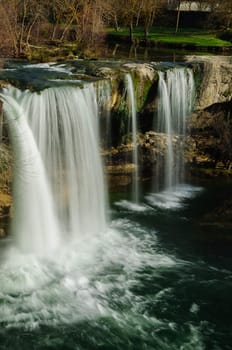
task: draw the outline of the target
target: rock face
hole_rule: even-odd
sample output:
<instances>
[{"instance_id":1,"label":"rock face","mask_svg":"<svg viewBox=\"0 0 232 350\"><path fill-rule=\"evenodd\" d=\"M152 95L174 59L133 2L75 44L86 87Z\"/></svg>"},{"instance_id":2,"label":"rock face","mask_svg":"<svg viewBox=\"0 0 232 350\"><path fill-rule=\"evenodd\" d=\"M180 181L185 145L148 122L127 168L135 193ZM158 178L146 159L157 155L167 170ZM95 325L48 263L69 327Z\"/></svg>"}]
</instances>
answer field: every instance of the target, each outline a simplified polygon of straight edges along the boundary
<instances>
[{"instance_id":1,"label":"rock face","mask_svg":"<svg viewBox=\"0 0 232 350\"><path fill-rule=\"evenodd\" d=\"M197 102L196 109L204 109L216 103L222 103L231 101L232 97L232 57L230 56L190 56L186 58L192 63L196 63L202 67L199 73L200 75L200 83Z\"/></svg>"},{"instance_id":2,"label":"rock face","mask_svg":"<svg viewBox=\"0 0 232 350\"><path fill-rule=\"evenodd\" d=\"M112 138L111 143L113 146L117 146L125 141L124 140L128 133L128 126L130 115L130 110L127 87L126 74L130 74L133 82L136 105L137 117L139 121L140 128L143 132L149 130L149 126L152 127L153 115L156 108L157 98L158 75L156 64L140 63L125 63L116 68L102 67L98 68L95 73L96 76L106 79L110 82L110 101L107 108L110 115L111 127L112 131L111 136ZM102 129L107 129L104 112L101 119Z\"/></svg>"},{"instance_id":3,"label":"rock face","mask_svg":"<svg viewBox=\"0 0 232 350\"><path fill-rule=\"evenodd\" d=\"M232 84L231 80L232 74L232 58L224 56L187 56L186 60L188 65L193 68L196 85L196 100L193 113L188 125L188 136L186 140L185 155L185 162L193 169L193 173L199 173L197 168L212 168L206 173L212 175L231 175L232 161ZM154 64L139 64L132 63L121 65L119 74L107 69L100 69L101 76L107 77L114 81L111 104L111 120L113 124L113 132L115 136L114 148L110 157L112 167L114 163L114 176L117 171L118 164L131 163L131 156L128 156L128 146L131 141L126 138L128 120L124 118L127 112L125 102L125 86L123 80L126 72L130 72L134 83L137 105L137 118L139 119L140 133L138 138L139 164L144 174L151 173L151 169L156 169L157 159L161 160L161 168L166 146L165 135L154 132L154 117L157 107L158 66ZM184 140L177 139L173 141L174 148L178 151L179 145ZM124 166L118 171L120 175L128 173L128 167ZM133 145L129 145L132 153Z\"/></svg>"},{"instance_id":4,"label":"rock face","mask_svg":"<svg viewBox=\"0 0 232 350\"><path fill-rule=\"evenodd\" d=\"M111 103L110 108L113 110L117 110L120 106L122 102L121 99L125 97L125 74L129 73L131 75L134 85L137 108L140 112L143 108L147 108L148 98L149 100L149 93L151 96L151 92L156 90L158 79L157 67L153 64L143 63L125 63L120 66L116 69L107 67L101 67L97 69L95 75L98 77L110 79L112 92L111 90ZM153 100L156 97L154 92L152 95Z\"/></svg>"},{"instance_id":5,"label":"rock face","mask_svg":"<svg viewBox=\"0 0 232 350\"><path fill-rule=\"evenodd\" d=\"M12 170L12 155L10 150L8 146L1 143L0 148L0 218L5 218L9 217L12 202L11 193Z\"/></svg>"},{"instance_id":6,"label":"rock face","mask_svg":"<svg viewBox=\"0 0 232 350\"><path fill-rule=\"evenodd\" d=\"M229 176L231 175L232 159L232 72L232 58L224 56L211 56L209 57L188 57L188 60L192 63L198 77L198 85L197 98L194 112L189 125L189 131L187 161L191 164L206 167L213 169L211 175L219 175L223 174Z\"/></svg>"}]
</instances>

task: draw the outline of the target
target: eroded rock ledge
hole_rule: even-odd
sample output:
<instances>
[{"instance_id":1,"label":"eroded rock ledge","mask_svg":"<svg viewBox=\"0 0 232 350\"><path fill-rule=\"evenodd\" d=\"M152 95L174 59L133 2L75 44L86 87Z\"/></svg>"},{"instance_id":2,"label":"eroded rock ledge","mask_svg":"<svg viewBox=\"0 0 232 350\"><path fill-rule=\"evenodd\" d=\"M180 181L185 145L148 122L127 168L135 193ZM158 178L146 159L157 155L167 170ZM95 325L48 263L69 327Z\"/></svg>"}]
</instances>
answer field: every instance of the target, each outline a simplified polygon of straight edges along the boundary
<instances>
[{"instance_id":1,"label":"eroded rock ledge","mask_svg":"<svg viewBox=\"0 0 232 350\"><path fill-rule=\"evenodd\" d=\"M232 98L232 56L187 56L186 58L189 63L193 64L196 68L199 64L199 77L197 78L199 82L197 103L196 104L196 109L205 109L210 106L217 103L221 103L230 102Z\"/></svg>"},{"instance_id":2,"label":"eroded rock ledge","mask_svg":"<svg viewBox=\"0 0 232 350\"><path fill-rule=\"evenodd\" d=\"M192 164L202 168L202 173L208 176L218 176L222 175L231 176L232 160L232 56L190 56L186 59L192 63L196 73L196 80L198 84L196 104L189 126L189 136L188 140L189 148L189 153L192 157Z\"/></svg>"}]
</instances>

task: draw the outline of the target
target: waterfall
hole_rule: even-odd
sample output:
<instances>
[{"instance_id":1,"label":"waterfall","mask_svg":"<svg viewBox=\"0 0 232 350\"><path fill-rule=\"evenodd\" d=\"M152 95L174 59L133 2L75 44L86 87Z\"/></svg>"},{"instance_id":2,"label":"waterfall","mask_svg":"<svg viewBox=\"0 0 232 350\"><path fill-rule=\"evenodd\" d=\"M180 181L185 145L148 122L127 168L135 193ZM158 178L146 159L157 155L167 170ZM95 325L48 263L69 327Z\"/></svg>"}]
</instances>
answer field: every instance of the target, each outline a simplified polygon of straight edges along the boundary
<instances>
[{"instance_id":1,"label":"waterfall","mask_svg":"<svg viewBox=\"0 0 232 350\"><path fill-rule=\"evenodd\" d=\"M61 236L66 240L68 234L71 238L88 234L98 234L106 229L106 205L102 163L99 152L98 111L95 89L92 84L86 84L83 88L75 87L58 87L46 89L38 94L27 91L22 92L14 88L5 89L3 98L4 106L12 132L12 139L16 160L14 194L15 203L12 229L17 236L20 244L24 246L27 240L28 251L42 253L45 245L50 252L56 245L54 236Z\"/></svg>"},{"instance_id":2,"label":"waterfall","mask_svg":"<svg viewBox=\"0 0 232 350\"><path fill-rule=\"evenodd\" d=\"M133 147L132 160L135 168L133 173L132 184L133 201L137 204L139 200L139 196L138 175L138 155L137 134L137 122L136 103L134 91L134 87L132 79L130 74L126 74L126 84L128 96L129 104L129 111L132 123L131 127L132 129L132 135Z\"/></svg>"},{"instance_id":3,"label":"waterfall","mask_svg":"<svg viewBox=\"0 0 232 350\"><path fill-rule=\"evenodd\" d=\"M108 148L112 146L111 123L111 84L109 80L100 80L96 82L97 100L99 110L99 114L102 119L104 119L104 132L102 131L101 137L103 140L104 145Z\"/></svg>"},{"instance_id":4,"label":"waterfall","mask_svg":"<svg viewBox=\"0 0 232 350\"><path fill-rule=\"evenodd\" d=\"M164 72L159 72L158 97L158 124L157 126L158 132L163 133L166 138L166 150L164 158L164 165L165 169L164 184L166 189L170 189L174 187L183 180L184 176L183 146L186 130L186 119L190 114L193 106L194 94L195 92L193 74L190 68L178 68Z\"/></svg>"},{"instance_id":5,"label":"waterfall","mask_svg":"<svg viewBox=\"0 0 232 350\"><path fill-rule=\"evenodd\" d=\"M24 252L35 252L41 254L47 254L57 247L59 239L59 230L57 218L55 214L50 188L47 180L44 165L33 135L25 118L24 111L18 103L12 96L5 94L2 98L4 102L4 110L7 117L10 130L13 148L15 153L14 186L14 207L13 220L11 229L13 234L16 238L17 243Z\"/></svg>"}]
</instances>

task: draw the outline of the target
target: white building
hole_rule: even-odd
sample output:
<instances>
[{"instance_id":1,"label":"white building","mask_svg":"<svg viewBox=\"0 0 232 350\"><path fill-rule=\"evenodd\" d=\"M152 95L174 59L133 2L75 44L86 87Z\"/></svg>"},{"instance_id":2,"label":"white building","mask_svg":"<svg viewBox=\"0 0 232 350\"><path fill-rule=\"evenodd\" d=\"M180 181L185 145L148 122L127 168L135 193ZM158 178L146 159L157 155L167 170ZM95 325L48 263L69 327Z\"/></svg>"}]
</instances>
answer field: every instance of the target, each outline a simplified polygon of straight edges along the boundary
<instances>
[{"instance_id":1,"label":"white building","mask_svg":"<svg viewBox=\"0 0 232 350\"><path fill-rule=\"evenodd\" d=\"M186 0L184 1L180 1L180 11L189 11L207 12L211 12L211 7L207 1L196 1ZM178 10L178 6L179 2L178 0L168 0L168 8L172 10Z\"/></svg>"}]
</instances>

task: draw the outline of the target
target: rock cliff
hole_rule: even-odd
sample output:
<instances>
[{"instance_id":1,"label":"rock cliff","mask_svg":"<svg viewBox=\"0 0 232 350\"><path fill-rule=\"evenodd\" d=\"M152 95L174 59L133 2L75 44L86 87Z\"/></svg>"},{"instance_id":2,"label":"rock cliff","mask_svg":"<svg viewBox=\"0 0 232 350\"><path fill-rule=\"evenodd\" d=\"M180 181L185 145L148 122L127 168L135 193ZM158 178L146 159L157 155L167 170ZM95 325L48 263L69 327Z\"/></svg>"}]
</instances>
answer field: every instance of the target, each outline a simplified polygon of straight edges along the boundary
<instances>
[{"instance_id":1,"label":"rock cliff","mask_svg":"<svg viewBox=\"0 0 232 350\"><path fill-rule=\"evenodd\" d=\"M229 102L232 98L232 56L188 56L186 59L194 65L198 65L202 68L199 70L200 78L199 76L200 82L198 93L198 97L196 106L196 109L205 109L210 106L216 103L220 103Z\"/></svg>"},{"instance_id":2,"label":"rock cliff","mask_svg":"<svg viewBox=\"0 0 232 350\"><path fill-rule=\"evenodd\" d=\"M219 175L223 174L229 176L231 175L232 159L232 57L222 56L206 56L202 57L196 56L191 56L186 59L194 66L198 83L197 92L197 97L195 107L189 126L189 132L190 136L188 139L188 161L192 164L199 165L204 168L208 168L207 174L215 175ZM213 171L208 171L210 167Z\"/></svg>"}]
</instances>

